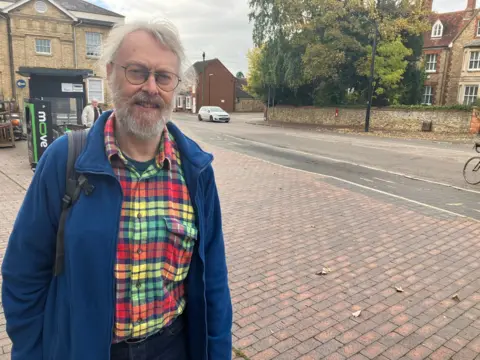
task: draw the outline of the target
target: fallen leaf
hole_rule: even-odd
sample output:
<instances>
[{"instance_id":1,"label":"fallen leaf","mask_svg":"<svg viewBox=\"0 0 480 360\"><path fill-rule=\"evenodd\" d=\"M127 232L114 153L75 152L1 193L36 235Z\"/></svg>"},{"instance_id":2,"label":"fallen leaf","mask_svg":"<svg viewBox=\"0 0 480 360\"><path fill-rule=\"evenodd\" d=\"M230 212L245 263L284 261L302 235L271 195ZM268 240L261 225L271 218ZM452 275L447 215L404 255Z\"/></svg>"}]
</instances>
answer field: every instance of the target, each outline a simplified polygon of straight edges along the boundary
<instances>
[{"instance_id":1,"label":"fallen leaf","mask_svg":"<svg viewBox=\"0 0 480 360\"><path fill-rule=\"evenodd\" d=\"M317 275L321 275L323 276L328 274L333 270L329 269L331 268L325 267L319 272L315 274Z\"/></svg>"},{"instance_id":2,"label":"fallen leaf","mask_svg":"<svg viewBox=\"0 0 480 360\"><path fill-rule=\"evenodd\" d=\"M358 318L361 314L361 310L357 311L353 313L352 314L353 317Z\"/></svg>"},{"instance_id":3,"label":"fallen leaf","mask_svg":"<svg viewBox=\"0 0 480 360\"><path fill-rule=\"evenodd\" d=\"M456 294L452 296L452 299L458 302L460 302L460 298L459 298L458 294Z\"/></svg>"},{"instance_id":4,"label":"fallen leaf","mask_svg":"<svg viewBox=\"0 0 480 360\"><path fill-rule=\"evenodd\" d=\"M403 293L404 291L402 287L398 286L395 287L395 288L397 292Z\"/></svg>"}]
</instances>

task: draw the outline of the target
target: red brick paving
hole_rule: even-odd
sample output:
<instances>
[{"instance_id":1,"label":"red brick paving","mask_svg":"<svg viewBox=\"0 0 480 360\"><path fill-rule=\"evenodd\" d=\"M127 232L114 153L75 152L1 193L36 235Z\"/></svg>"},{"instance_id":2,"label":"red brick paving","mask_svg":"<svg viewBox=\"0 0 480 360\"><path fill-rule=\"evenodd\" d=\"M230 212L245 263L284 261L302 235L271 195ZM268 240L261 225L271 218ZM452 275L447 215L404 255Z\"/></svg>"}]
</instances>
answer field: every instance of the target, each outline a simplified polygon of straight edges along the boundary
<instances>
[{"instance_id":1,"label":"red brick paving","mask_svg":"<svg viewBox=\"0 0 480 360\"><path fill-rule=\"evenodd\" d=\"M384 360L407 359L475 359L480 351L480 223L459 217L447 216L375 195L360 193L327 183L319 176L285 168L207 145L217 156L214 164L222 202L234 315L234 346L251 360L282 359L375 359ZM0 149L0 253L2 257L11 227L32 174L28 166L24 143L18 143L17 149ZM10 344L5 331L5 320L0 318L0 360L9 358ZM326 266L333 271L325 276L315 275ZM352 317L352 311L363 310L358 318ZM404 293L397 292L394 286L402 286ZM458 294L460 302L452 300L453 294Z\"/></svg>"}]
</instances>

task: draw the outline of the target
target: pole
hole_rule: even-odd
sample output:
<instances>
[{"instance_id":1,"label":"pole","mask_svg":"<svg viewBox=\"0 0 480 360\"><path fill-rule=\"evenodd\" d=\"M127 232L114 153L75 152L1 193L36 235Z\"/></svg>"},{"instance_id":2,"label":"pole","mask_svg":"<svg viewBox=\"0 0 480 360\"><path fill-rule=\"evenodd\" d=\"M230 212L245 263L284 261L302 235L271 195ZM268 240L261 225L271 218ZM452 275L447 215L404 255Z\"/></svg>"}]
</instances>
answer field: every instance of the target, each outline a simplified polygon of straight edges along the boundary
<instances>
[{"instance_id":1,"label":"pole","mask_svg":"<svg viewBox=\"0 0 480 360\"><path fill-rule=\"evenodd\" d=\"M204 87L205 81L205 53L204 51L202 55L203 59L203 72L202 89L202 99L201 106L204 106L204 91L205 85Z\"/></svg>"},{"instance_id":2,"label":"pole","mask_svg":"<svg viewBox=\"0 0 480 360\"><path fill-rule=\"evenodd\" d=\"M372 101L373 99L373 90L374 92L373 86L375 71L375 61L377 46L377 41L378 31L376 23L375 24L375 33L373 41L372 52L372 59L370 76L369 80L368 99L366 116L365 123L365 132L369 132L370 121Z\"/></svg>"}]
</instances>

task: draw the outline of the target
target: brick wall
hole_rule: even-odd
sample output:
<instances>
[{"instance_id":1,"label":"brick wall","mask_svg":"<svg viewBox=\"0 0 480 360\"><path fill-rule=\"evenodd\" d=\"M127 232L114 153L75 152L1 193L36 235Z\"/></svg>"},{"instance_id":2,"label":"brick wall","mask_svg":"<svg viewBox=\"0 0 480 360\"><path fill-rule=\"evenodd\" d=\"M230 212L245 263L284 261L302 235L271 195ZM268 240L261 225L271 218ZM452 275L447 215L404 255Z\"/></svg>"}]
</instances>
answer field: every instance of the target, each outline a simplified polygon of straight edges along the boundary
<instances>
[{"instance_id":1,"label":"brick wall","mask_svg":"<svg viewBox=\"0 0 480 360\"><path fill-rule=\"evenodd\" d=\"M471 111L431 111L409 110L372 109L371 118L371 128L381 130L412 131L412 132L421 131L422 121L433 121L433 132L464 133L468 133L470 129L471 117ZM349 127L364 127L366 109L344 109L338 108L338 117L335 116L336 108L296 107L276 107L269 112L269 120L292 123L312 124L322 126Z\"/></svg>"},{"instance_id":2,"label":"brick wall","mask_svg":"<svg viewBox=\"0 0 480 360\"><path fill-rule=\"evenodd\" d=\"M14 67L16 72L20 66L35 67L64 68L75 69L75 49L73 20L68 16L51 4L47 2L47 10L44 14L36 12L34 7L36 2L32 1L10 12L12 28ZM86 56L86 32L97 32L102 34L102 43L106 38L111 28L91 25L85 26L81 24L75 28L76 35L77 63L77 69L92 69L97 76L104 78L106 74L104 67L98 66L98 59ZM12 98L12 93L10 83L10 64L8 58L8 43L5 19L0 18L0 96L2 92L6 98ZM35 50L35 39L51 39L51 55L37 54ZM18 100L29 97L28 85L25 89L16 89ZM106 81L104 81L105 101L110 104L111 98ZM15 80L22 79L29 80L15 73Z\"/></svg>"},{"instance_id":3,"label":"brick wall","mask_svg":"<svg viewBox=\"0 0 480 360\"><path fill-rule=\"evenodd\" d=\"M425 50L424 53L425 56L429 54L437 54L437 63L436 72L432 73L426 73L427 77L424 85L432 86L433 94L433 104L439 105L443 104L442 87L445 80L446 70L447 61L449 54L448 50Z\"/></svg>"},{"instance_id":4,"label":"brick wall","mask_svg":"<svg viewBox=\"0 0 480 360\"><path fill-rule=\"evenodd\" d=\"M92 69L96 76L106 79L106 68L99 63L99 58L90 56L87 56L86 41L86 33L91 32L100 33L102 37L102 45L104 44L107 38L110 29L105 27L93 26L85 26L81 25L76 28L77 54L78 68ZM105 103L111 104L111 95L108 86L107 81L104 81Z\"/></svg>"},{"instance_id":5,"label":"brick wall","mask_svg":"<svg viewBox=\"0 0 480 360\"><path fill-rule=\"evenodd\" d=\"M205 79L203 73L198 74L198 80L196 92L196 96L197 112L203 104L205 106L218 106L228 112L233 112L235 108L235 78L227 68L218 60L212 60L207 63L205 70ZM204 102L202 105L202 99L203 81L205 80L204 91Z\"/></svg>"},{"instance_id":6,"label":"brick wall","mask_svg":"<svg viewBox=\"0 0 480 360\"><path fill-rule=\"evenodd\" d=\"M462 76L471 76L480 75L480 74L476 74L465 72L464 69L469 59L468 54L468 49L464 49L465 44L473 40L476 29L477 22L473 19L465 29L453 43L450 59L448 66L448 73L449 79L446 85L445 102L448 105L458 104L459 94L458 94L460 83ZM477 76L477 81L480 80Z\"/></svg>"},{"instance_id":7,"label":"brick wall","mask_svg":"<svg viewBox=\"0 0 480 360\"><path fill-rule=\"evenodd\" d=\"M7 22L5 18L0 17L0 96L3 96L5 98L11 98L10 70L10 65L8 44L7 27Z\"/></svg>"}]
</instances>

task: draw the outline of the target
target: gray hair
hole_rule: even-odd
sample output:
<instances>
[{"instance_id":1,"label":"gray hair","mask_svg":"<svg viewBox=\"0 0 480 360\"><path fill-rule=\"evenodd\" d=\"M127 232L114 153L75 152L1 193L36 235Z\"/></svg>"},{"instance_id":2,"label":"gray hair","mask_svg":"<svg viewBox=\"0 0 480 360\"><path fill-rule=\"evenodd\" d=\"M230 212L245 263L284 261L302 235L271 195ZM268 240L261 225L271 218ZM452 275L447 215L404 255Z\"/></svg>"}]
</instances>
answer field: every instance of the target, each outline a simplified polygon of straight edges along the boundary
<instances>
[{"instance_id":1,"label":"gray hair","mask_svg":"<svg viewBox=\"0 0 480 360\"><path fill-rule=\"evenodd\" d=\"M114 61L117 55L119 49L125 37L130 34L137 31L144 31L152 35L163 45L171 51L178 57L179 63L179 74L181 81L174 93L178 93L186 90L196 82L196 74L192 67L188 61L177 29L172 23L166 20L155 20L147 22L136 20L129 23L116 24L110 32L108 37L102 54L101 63L104 66Z\"/></svg>"}]
</instances>

